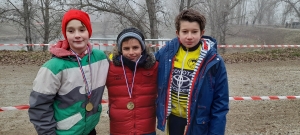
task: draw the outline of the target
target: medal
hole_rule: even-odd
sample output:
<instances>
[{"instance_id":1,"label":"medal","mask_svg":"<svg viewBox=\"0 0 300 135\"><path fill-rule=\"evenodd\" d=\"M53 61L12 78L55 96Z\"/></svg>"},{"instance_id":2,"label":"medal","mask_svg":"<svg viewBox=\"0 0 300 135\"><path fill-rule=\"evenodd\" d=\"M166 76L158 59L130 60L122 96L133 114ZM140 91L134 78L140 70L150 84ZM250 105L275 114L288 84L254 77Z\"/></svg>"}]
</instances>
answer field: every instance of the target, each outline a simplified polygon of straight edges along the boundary
<instances>
[{"instance_id":1,"label":"medal","mask_svg":"<svg viewBox=\"0 0 300 135\"><path fill-rule=\"evenodd\" d=\"M88 99L90 100L92 92L92 69L90 63L90 56L91 58L90 54L91 52L89 47L87 47L88 53L88 58L90 73L90 79L91 77L90 82L91 83L90 87L89 87L87 79L80 61L81 61L81 60L77 54L78 53L74 52L71 48L70 50L71 50L73 54L75 54L80 70L83 78L83 80L85 84L85 91L86 89ZM91 111L93 108L93 104L90 102L89 101L86 105L86 111Z\"/></svg>"},{"instance_id":2,"label":"medal","mask_svg":"<svg viewBox=\"0 0 300 135\"><path fill-rule=\"evenodd\" d=\"M128 102L127 105L127 109L131 110L134 109L134 103L132 102Z\"/></svg>"},{"instance_id":3,"label":"medal","mask_svg":"<svg viewBox=\"0 0 300 135\"><path fill-rule=\"evenodd\" d=\"M86 106L86 110L89 111L91 111L93 109L93 105L90 101Z\"/></svg>"},{"instance_id":4,"label":"medal","mask_svg":"<svg viewBox=\"0 0 300 135\"><path fill-rule=\"evenodd\" d=\"M126 71L124 67L123 58L122 58L123 56L121 55L121 62L124 73L126 84L128 91L129 97L131 100L132 96L132 92L134 84L135 77L138 63L140 59L142 56L141 54L140 58L135 62L135 67L133 75L131 87L129 87L129 85L126 74ZM134 103L130 101L130 102L127 103L127 109L129 110L133 110L134 108Z\"/></svg>"}]
</instances>

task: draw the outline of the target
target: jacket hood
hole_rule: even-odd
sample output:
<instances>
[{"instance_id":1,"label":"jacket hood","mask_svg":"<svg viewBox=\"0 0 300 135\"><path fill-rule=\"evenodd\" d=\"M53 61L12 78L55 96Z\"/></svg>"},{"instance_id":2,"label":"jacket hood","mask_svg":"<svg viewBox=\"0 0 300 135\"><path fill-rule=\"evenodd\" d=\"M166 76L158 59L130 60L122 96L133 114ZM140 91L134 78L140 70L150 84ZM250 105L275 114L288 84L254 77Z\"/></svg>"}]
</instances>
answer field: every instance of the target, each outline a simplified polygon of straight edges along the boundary
<instances>
[{"instance_id":1,"label":"jacket hood","mask_svg":"<svg viewBox=\"0 0 300 135\"><path fill-rule=\"evenodd\" d=\"M52 46L50 49L50 53L57 57L61 57L59 58L63 57L70 56L75 56L70 49L70 48L69 44L67 40L61 40L57 42L56 45ZM90 43L88 43L87 46L91 49L92 49Z\"/></svg>"},{"instance_id":2,"label":"jacket hood","mask_svg":"<svg viewBox=\"0 0 300 135\"><path fill-rule=\"evenodd\" d=\"M143 53L146 54L145 64L144 62L143 66L145 69L149 69L155 65L156 60L154 54L150 52L150 49L147 45L145 49L142 53L143 55ZM113 54L112 61L115 66L122 66L122 64L120 60L120 58L121 54L118 52L118 48L116 45L113 49L113 53L112 51Z\"/></svg>"},{"instance_id":3,"label":"jacket hood","mask_svg":"<svg viewBox=\"0 0 300 135\"><path fill-rule=\"evenodd\" d=\"M201 40L206 42L207 44L211 49L209 50L213 50L217 52L217 44L218 46L216 39L213 38L209 36L202 36Z\"/></svg>"}]
</instances>

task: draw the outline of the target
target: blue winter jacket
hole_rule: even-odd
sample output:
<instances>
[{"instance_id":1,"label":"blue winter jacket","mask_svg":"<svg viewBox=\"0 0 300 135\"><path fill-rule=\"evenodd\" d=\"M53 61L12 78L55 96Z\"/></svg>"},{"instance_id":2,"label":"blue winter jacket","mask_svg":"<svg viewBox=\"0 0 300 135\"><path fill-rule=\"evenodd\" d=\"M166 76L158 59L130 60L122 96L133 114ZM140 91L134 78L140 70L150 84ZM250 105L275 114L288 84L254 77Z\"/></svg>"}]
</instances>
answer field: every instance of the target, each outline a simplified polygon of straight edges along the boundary
<instances>
[{"instance_id":1,"label":"blue winter jacket","mask_svg":"<svg viewBox=\"0 0 300 135\"><path fill-rule=\"evenodd\" d=\"M221 135L225 134L226 118L226 114L228 113L229 109L228 105L229 103L228 82L226 69L225 64L222 58L217 52L217 45L216 40L210 37L206 36L202 36L202 45L205 44L209 46L209 49L206 56L203 60L203 64L198 70L195 77L197 77L195 82L192 83L192 91L191 95L189 99L189 107L190 109L187 115L187 119L188 123L187 126L186 135ZM157 108L156 113L158 121L157 128L163 131L165 130L166 121L167 117L167 112L169 96L168 91L169 86L168 85L170 73L172 69L172 61L180 46L179 44L178 37L173 39L165 44L167 45L162 48L155 54L157 61L159 61L158 82L158 91Z\"/></svg>"}]
</instances>

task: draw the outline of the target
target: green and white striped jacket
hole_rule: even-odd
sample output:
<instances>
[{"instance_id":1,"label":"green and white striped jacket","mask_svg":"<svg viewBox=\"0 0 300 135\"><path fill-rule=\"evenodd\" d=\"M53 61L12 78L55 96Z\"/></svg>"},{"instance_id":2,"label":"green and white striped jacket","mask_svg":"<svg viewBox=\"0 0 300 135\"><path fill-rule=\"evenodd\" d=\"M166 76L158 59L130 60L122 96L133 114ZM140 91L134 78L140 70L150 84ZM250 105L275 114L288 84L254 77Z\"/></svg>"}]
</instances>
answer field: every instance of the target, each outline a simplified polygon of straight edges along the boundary
<instances>
[{"instance_id":1,"label":"green and white striped jacket","mask_svg":"<svg viewBox=\"0 0 300 135\"><path fill-rule=\"evenodd\" d=\"M86 111L85 107L88 102L88 97L85 89L85 85L76 57L72 56L68 56L60 58L54 57L45 63L40 69L33 83L33 91L31 92L29 101L30 107L28 111L30 119L34 126L38 134L47 135L59 134L62 135L85 135L95 128L99 121L102 108L101 102L103 93L105 86L109 64L106 56L103 51L93 49L91 53L90 64L92 70L90 71L88 54L81 59L81 64L83 68L89 87L92 87L92 94L90 100L93 105L93 109L90 111Z\"/></svg>"}]
</instances>

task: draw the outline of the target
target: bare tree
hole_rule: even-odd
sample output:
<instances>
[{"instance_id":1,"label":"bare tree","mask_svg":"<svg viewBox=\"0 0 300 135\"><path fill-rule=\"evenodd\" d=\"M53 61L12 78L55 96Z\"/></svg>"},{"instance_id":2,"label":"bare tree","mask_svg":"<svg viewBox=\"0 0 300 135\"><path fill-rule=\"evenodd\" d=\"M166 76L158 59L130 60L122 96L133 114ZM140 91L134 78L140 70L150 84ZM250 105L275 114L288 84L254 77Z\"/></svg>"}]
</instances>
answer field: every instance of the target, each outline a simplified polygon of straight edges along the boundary
<instances>
[{"instance_id":1,"label":"bare tree","mask_svg":"<svg viewBox=\"0 0 300 135\"><path fill-rule=\"evenodd\" d=\"M298 17L299 19L300 17L300 5L299 4L300 0L281 0L287 3L293 8L296 13L296 14Z\"/></svg>"},{"instance_id":2,"label":"bare tree","mask_svg":"<svg viewBox=\"0 0 300 135\"><path fill-rule=\"evenodd\" d=\"M235 19L231 19L232 23L235 20L236 22L236 24L241 25L239 24L244 24L246 23L247 25L246 15L247 11L246 13L247 9L247 1L243 0L237 5L236 10L232 10L231 15L230 13L231 17L231 18L235 18Z\"/></svg>"},{"instance_id":3,"label":"bare tree","mask_svg":"<svg viewBox=\"0 0 300 135\"><path fill-rule=\"evenodd\" d=\"M280 2L280 0L273 0L275 1L270 1L270 2L267 7L267 9L265 13L266 17L265 15L266 19L264 20L266 20L266 24L268 25L272 25L274 24L274 20L275 14L274 14L276 10L276 9L278 6Z\"/></svg>"},{"instance_id":4,"label":"bare tree","mask_svg":"<svg viewBox=\"0 0 300 135\"><path fill-rule=\"evenodd\" d=\"M179 12L185 9L193 8L194 7L200 4L200 3L204 3L204 0L180 0L179 8Z\"/></svg>"},{"instance_id":5,"label":"bare tree","mask_svg":"<svg viewBox=\"0 0 300 135\"><path fill-rule=\"evenodd\" d=\"M292 13L293 8L292 7L290 4L288 4L284 6L284 10L282 14L281 25L285 25L286 28L287 26L288 28L289 24L286 19L287 19L288 14Z\"/></svg>"},{"instance_id":6,"label":"bare tree","mask_svg":"<svg viewBox=\"0 0 300 135\"><path fill-rule=\"evenodd\" d=\"M14 1L10 0L6 0L7 4L5 4L9 7L6 7L5 12L6 15L11 14L14 16L12 17L8 17L4 15L3 14L2 18L11 22L17 26L21 28L19 32L24 33L25 37L25 41L27 44L31 44L35 42L41 42L45 44L47 44L51 41L57 38L60 32L60 24L61 16L62 12L56 10L56 9L59 5L57 4L59 4L57 0L52 1L48 0L34 1L23 0L20 5L20 2L15 3ZM27 50L29 51L33 51L33 46L27 46ZM44 51L47 50L47 46L44 46L43 49ZM53 5L51 4L56 3L57 5Z\"/></svg>"},{"instance_id":7,"label":"bare tree","mask_svg":"<svg viewBox=\"0 0 300 135\"><path fill-rule=\"evenodd\" d=\"M114 15L119 19L119 23L124 27L132 26L136 27L146 34L146 38L149 33L150 37L150 38L157 39L159 34L158 29L158 25L159 25L161 21L156 15L159 13L163 13L161 8L160 10L159 8L160 0L146 0L144 1L144 5L141 1L133 0L126 0L122 1L116 0L107 1L87 0L80 0L80 4L78 0L78 5L81 5L81 8L86 8L87 11L95 13L96 12L100 13L102 12L106 12L110 13Z\"/></svg>"},{"instance_id":8,"label":"bare tree","mask_svg":"<svg viewBox=\"0 0 300 135\"><path fill-rule=\"evenodd\" d=\"M228 23L230 19L229 16L232 10L238 5L241 0L224 0L220 1L214 0L206 0L205 4L204 2L204 7L206 7L207 15L208 20L209 20L211 31L211 35L216 38L219 42L219 44L226 44L226 34L228 30Z\"/></svg>"},{"instance_id":9,"label":"bare tree","mask_svg":"<svg viewBox=\"0 0 300 135\"><path fill-rule=\"evenodd\" d=\"M150 37L154 37L158 38L158 26L157 22L158 23L156 15L156 8L155 1L157 0L146 0L146 4L148 9L148 13L150 24L149 22L150 26Z\"/></svg>"},{"instance_id":10,"label":"bare tree","mask_svg":"<svg viewBox=\"0 0 300 135\"><path fill-rule=\"evenodd\" d=\"M274 18L274 13L278 4L281 1L279 0L272 0L274 1L266 0L258 0L254 2L253 3L253 9L255 9L251 11L253 16L252 25L255 25L256 23L261 24L265 23L269 25L273 22L272 18ZM267 20L264 22L262 21Z\"/></svg>"},{"instance_id":11,"label":"bare tree","mask_svg":"<svg viewBox=\"0 0 300 135\"><path fill-rule=\"evenodd\" d=\"M42 37L41 39L41 43L46 44L55 39L59 37L61 31L60 26L61 22L61 18L63 13L59 8L57 10L57 6L60 4L55 1L51 0L39 0L40 3L36 3L36 7L40 7L36 9L36 13L34 17L33 18L35 21L35 25L33 25L34 29L36 33L37 37ZM48 46L43 46L43 51L46 51L48 48Z\"/></svg>"},{"instance_id":12,"label":"bare tree","mask_svg":"<svg viewBox=\"0 0 300 135\"><path fill-rule=\"evenodd\" d=\"M7 0L7 5L11 6L13 8L7 8L6 11L7 11L6 14L11 14L12 16L13 17L8 17L4 16L3 19L5 19L14 23L15 23L24 30L25 36L25 40L27 44L32 44L32 35L31 30L32 32L31 25L31 19L32 7L31 9L32 4L31 1L25 0L22 1L22 7L21 9L21 5L19 5L10 0ZM33 46L27 45L27 49L28 51L32 51L33 50Z\"/></svg>"},{"instance_id":13,"label":"bare tree","mask_svg":"<svg viewBox=\"0 0 300 135\"><path fill-rule=\"evenodd\" d=\"M23 0L23 11L24 9L23 15L23 19L24 23L23 27L25 31L26 34L24 35L26 36L25 39L26 43L27 43L31 44L32 42L31 33L31 29L30 20L31 22L30 16L30 12L31 8L28 6L31 6L31 2L26 0ZM32 51L32 49L33 51L32 46L27 46L28 51Z\"/></svg>"},{"instance_id":14,"label":"bare tree","mask_svg":"<svg viewBox=\"0 0 300 135\"><path fill-rule=\"evenodd\" d=\"M117 18L114 20L119 21L115 25L121 29L130 26L135 27L142 31L146 38L158 39L160 34L158 30L159 25L164 25L164 19L166 13L162 5L161 0L126 0L122 1L118 0L103 1L95 0L77 0L72 6L81 8L90 13L101 14L102 12L106 12L111 14L111 16ZM151 50L154 51L154 48Z\"/></svg>"}]
</instances>

